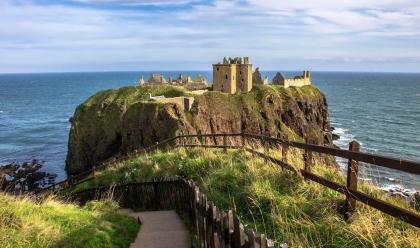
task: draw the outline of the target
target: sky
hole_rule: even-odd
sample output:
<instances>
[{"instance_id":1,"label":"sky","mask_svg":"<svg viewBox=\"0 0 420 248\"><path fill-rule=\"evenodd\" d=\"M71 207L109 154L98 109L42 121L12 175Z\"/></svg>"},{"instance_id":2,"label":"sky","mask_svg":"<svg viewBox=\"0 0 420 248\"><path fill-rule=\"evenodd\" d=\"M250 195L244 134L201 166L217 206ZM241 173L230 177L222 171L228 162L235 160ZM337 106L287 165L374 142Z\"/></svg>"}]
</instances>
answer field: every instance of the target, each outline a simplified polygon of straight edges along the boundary
<instances>
[{"instance_id":1,"label":"sky","mask_svg":"<svg viewBox=\"0 0 420 248\"><path fill-rule=\"evenodd\" d=\"M107 0L0 0L0 73L82 71L134 71L157 70L212 70L211 64L221 61L223 57L249 56L252 64L262 70L299 70L308 69L317 71L420 72L420 0L295 0L291 1L279 0Z\"/></svg>"}]
</instances>

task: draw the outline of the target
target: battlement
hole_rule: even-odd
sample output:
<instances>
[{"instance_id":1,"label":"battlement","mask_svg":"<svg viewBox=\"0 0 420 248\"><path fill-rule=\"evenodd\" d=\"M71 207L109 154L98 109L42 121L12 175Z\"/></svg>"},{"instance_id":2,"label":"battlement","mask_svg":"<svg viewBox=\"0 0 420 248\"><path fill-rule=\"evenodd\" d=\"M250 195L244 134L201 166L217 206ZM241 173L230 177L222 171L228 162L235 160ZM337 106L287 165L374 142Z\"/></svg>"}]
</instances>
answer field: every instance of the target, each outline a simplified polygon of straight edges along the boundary
<instances>
[{"instance_id":1,"label":"battlement","mask_svg":"<svg viewBox=\"0 0 420 248\"><path fill-rule=\"evenodd\" d=\"M245 65L249 64L249 57L242 57L244 58L238 57L233 58L229 57L229 58L224 57L222 63L219 62L217 65Z\"/></svg>"}]
</instances>

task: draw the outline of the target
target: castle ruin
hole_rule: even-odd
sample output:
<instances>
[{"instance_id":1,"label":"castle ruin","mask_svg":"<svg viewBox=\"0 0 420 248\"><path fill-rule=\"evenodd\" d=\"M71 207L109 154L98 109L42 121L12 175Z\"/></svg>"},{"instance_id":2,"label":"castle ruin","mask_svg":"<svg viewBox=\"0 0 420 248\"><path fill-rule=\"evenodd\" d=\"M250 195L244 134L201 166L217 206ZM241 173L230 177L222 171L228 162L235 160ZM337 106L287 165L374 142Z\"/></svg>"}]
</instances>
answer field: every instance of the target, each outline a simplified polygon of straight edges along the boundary
<instances>
[{"instance_id":1,"label":"castle ruin","mask_svg":"<svg viewBox=\"0 0 420 248\"><path fill-rule=\"evenodd\" d=\"M294 78L286 79L283 76L280 72L277 72L277 73L273 79L272 85L280 85L285 87L286 88L292 86L299 87L307 85L311 85L311 76L310 71L306 70L304 72L303 70L303 75L299 76L295 76Z\"/></svg>"},{"instance_id":2,"label":"castle ruin","mask_svg":"<svg viewBox=\"0 0 420 248\"><path fill-rule=\"evenodd\" d=\"M252 64L249 63L249 58L247 57L241 58L237 57L233 59L232 58L226 59L226 56L223 60L223 63L213 64L213 90L218 91L234 94L240 92L249 92L252 88Z\"/></svg>"},{"instance_id":3,"label":"castle ruin","mask_svg":"<svg viewBox=\"0 0 420 248\"><path fill-rule=\"evenodd\" d=\"M203 90L207 89L208 85L208 83L206 79L201 75L197 75L195 79L193 81L189 75L184 75L180 74L178 78L174 79L171 78L173 77L169 77L167 81L163 75L164 74L151 74L148 79L147 84L153 86L166 85L170 85L181 86L191 91ZM141 86L145 85L145 83L143 75L142 75L140 79L138 80L139 86Z\"/></svg>"},{"instance_id":4,"label":"castle ruin","mask_svg":"<svg viewBox=\"0 0 420 248\"><path fill-rule=\"evenodd\" d=\"M151 74L148 80L148 84L151 85L160 85L167 84L167 82L164 76L162 75L164 74Z\"/></svg>"},{"instance_id":5,"label":"castle ruin","mask_svg":"<svg viewBox=\"0 0 420 248\"><path fill-rule=\"evenodd\" d=\"M259 85L257 84L267 85L268 83L268 77L266 77L263 79L259 70L259 67L257 67L252 75L252 79L253 85Z\"/></svg>"},{"instance_id":6,"label":"castle ruin","mask_svg":"<svg viewBox=\"0 0 420 248\"><path fill-rule=\"evenodd\" d=\"M269 85L268 77L262 78L259 68L257 67L254 73L252 71L252 64L249 63L249 57L242 57L228 58L224 57L222 63L213 64L213 90L233 94L243 92L248 92L252 90L253 85ZM202 75L198 75L194 80L188 75L184 75L180 74L175 80L171 76L167 82L163 74L151 74L147 82L150 85L170 85L181 86L190 91L203 93L208 87L208 82ZM291 86L298 87L307 85L311 85L311 76L310 71L306 70L301 75L286 79L279 71L273 79L272 84L282 86L286 88ZM141 87L146 83L142 75L138 82Z\"/></svg>"}]
</instances>

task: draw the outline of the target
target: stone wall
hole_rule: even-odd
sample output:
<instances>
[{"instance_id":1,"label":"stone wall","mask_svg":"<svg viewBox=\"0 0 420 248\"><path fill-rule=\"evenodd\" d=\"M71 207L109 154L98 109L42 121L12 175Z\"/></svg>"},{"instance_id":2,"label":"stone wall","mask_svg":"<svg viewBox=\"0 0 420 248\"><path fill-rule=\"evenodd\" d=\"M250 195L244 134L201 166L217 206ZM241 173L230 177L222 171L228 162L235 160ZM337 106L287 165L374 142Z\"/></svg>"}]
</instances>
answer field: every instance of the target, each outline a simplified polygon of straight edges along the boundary
<instances>
[{"instance_id":1,"label":"stone wall","mask_svg":"<svg viewBox=\"0 0 420 248\"><path fill-rule=\"evenodd\" d=\"M236 93L236 64L216 64L214 65L213 66L213 90L215 91L219 91L228 93L232 94Z\"/></svg>"},{"instance_id":2,"label":"stone wall","mask_svg":"<svg viewBox=\"0 0 420 248\"><path fill-rule=\"evenodd\" d=\"M292 86L299 87L307 85L311 85L310 79L306 78L299 78L295 79L295 78L293 79L285 79L284 83L284 87L288 87Z\"/></svg>"},{"instance_id":3,"label":"stone wall","mask_svg":"<svg viewBox=\"0 0 420 248\"><path fill-rule=\"evenodd\" d=\"M311 79L310 72L308 71L304 71L303 74L304 75L298 76L293 77L295 78L285 79L282 74L278 72L273 79L272 85L281 85L285 87L286 88L292 86L299 87L307 85L311 85Z\"/></svg>"},{"instance_id":4,"label":"stone wall","mask_svg":"<svg viewBox=\"0 0 420 248\"><path fill-rule=\"evenodd\" d=\"M179 105L180 109L184 110L182 111L186 111L190 110L194 101L194 97L189 97L181 96L181 97L163 98L159 98L153 101L163 103L174 103Z\"/></svg>"},{"instance_id":5,"label":"stone wall","mask_svg":"<svg viewBox=\"0 0 420 248\"><path fill-rule=\"evenodd\" d=\"M238 64L237 67L237 71L236 75L237 79L237 91L240 92L249 92L252 88L252 65L250 64Z\"/></svg>"}]
</instances>

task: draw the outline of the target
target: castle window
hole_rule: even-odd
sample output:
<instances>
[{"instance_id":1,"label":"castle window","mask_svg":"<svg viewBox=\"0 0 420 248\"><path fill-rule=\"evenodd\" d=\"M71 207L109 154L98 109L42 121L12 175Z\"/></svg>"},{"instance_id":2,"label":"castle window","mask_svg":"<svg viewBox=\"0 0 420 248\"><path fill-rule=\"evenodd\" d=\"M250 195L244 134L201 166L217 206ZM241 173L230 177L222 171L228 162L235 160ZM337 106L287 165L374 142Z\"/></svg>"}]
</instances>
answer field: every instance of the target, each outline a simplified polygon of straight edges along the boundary
<instances>
[{"instance_id":1,"label":"castle window","mask_svg":"<svg viewBox=\"0 0 420 248\"><path fill-rule=\"evenodd\" d=\"M228 79L228 75L226 73L225 78Z\"/></svg>"},{"instance_id":2,"label":"castle window","mask_svg":"<svg viewBox=\"0 0 420 248\"><path fill-rule=\"evenodd\" d=\"M235 80L235 77L233 75L233 80Z\"/></svg>"},{"instance_id":3,"label":"castle window","mask_svg":"<svg viewBox=\"0 0 420 248\"><path fill-rule=\"evenodd\" d=\"M240 76L242 74L241 70L240 72Z\"/></svg>"},{"instance_id":4,"label":"castle window","mask_svg":"<svg viewBox=\"0 0 420 248\"><path fill-rule=\"evenodd\" d=\"M216 71L219 71L219 67L215 68L218 70Z\"/></svg>"},{"instance_id":5,"label":"castle window","mask_svg":"<svg viewBox=\"0 0 420 248\"><path fill-rule=\"evenodd\" d=\"M243 77L242 79L241 79L243 83L244 81Z\"/></svg>"}]
</instances>

